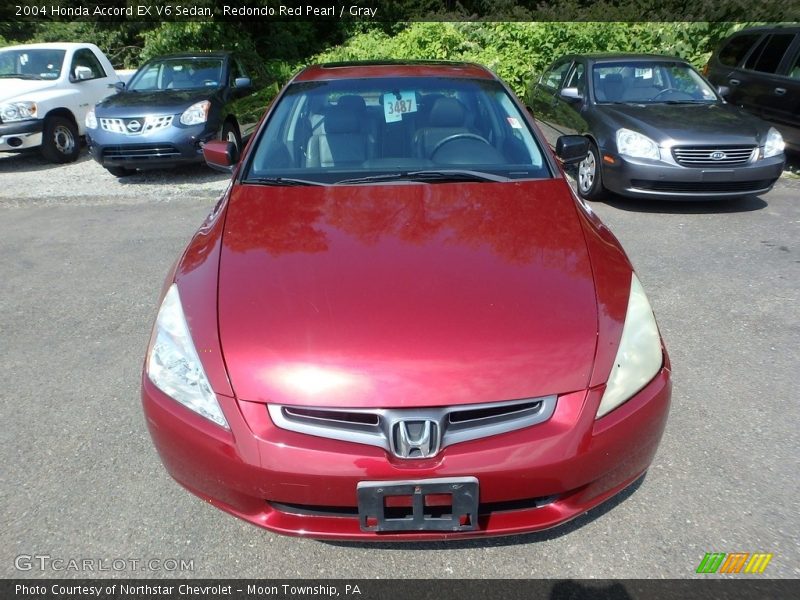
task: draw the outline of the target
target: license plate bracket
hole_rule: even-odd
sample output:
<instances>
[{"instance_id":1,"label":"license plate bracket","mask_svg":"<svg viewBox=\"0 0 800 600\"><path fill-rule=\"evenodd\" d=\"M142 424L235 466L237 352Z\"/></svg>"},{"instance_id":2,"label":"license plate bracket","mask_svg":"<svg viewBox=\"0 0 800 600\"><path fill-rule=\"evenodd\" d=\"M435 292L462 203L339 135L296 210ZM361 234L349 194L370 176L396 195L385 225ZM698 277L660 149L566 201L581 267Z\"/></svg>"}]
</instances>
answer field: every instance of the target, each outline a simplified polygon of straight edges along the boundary
<instances>
[{"instance_id":1,"label":"license plate bracket","mask_svg":"<svg viewBox=\"0 0 800 600\"><path fill-rule=\"evenodd\" d=\"M408 531L471 531L477 529L478 521L479 485L476 477L454 477L433 479L402 481L370 481L357 483L359 518L361 530L369 532ZM450 503L442 501L450 496Z\"/></svg>"}]
</instances>

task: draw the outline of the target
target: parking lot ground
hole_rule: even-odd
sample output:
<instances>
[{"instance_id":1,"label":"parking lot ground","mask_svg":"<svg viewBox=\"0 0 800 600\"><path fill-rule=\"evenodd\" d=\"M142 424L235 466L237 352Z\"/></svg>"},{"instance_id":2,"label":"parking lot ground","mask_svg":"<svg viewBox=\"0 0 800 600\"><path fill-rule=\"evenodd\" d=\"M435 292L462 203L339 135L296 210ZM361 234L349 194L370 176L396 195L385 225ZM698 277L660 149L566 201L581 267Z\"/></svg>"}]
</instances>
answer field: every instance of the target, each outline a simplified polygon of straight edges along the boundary
<instances>
[{"instance_id":1,"label":"parking lot ground","mask_svg":"<svg viewBox=\"0 0 800 600\"><path fill-rule=\"evenodd\" d=\"M705 552L773 552L765 577L800 577L800 406L796 391L800 329L800 180L786 178L762 198L720 202L686 203L612 201L591 205L624 244L652 301L674 365L673 404L665 435L648 475L624 495L560 528L527 536L434 544L341 544L277 536L228 516L184 491L162 469L146 430L138 398L140 368L164 275L226 185L226 178L200 167L140 175L118 181L85 157L73 165L52 166L32 157L0 157L0 370L3 374L0 438L0 577L110 576L285 577L603 577L692 577ZM192 561L192 569L176 573L162 569L94 573L14 568L18 555L44 555L66 559L174 559Z\"/></svg>"}]
</instances>

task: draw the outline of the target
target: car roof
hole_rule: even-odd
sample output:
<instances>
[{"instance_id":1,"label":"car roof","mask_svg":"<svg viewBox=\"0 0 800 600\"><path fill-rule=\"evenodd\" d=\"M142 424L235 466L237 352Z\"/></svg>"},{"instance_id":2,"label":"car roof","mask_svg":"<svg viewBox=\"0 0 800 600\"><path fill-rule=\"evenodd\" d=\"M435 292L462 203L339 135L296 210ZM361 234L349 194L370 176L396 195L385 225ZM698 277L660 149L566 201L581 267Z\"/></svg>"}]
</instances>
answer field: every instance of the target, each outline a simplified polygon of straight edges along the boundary
<instances>
[{"instance_id":1,"label":"car roof","mask_svg":"<svg viewBox=\"0 0 800 600\"><path fill-rule=\"evenodd\" d=\"M484 79L494 80L498 78L488 69L478 64L466 62L417 60L411 61L382 60L376 61L333 62L308 66L294 77L294 81L321 81L343 79L382 77L454 77Z\"/></svg>"},{"instance_id":2,"label":"car roof","mask_svg":"<svg viewBox=\"0 0 800 600\"><path fill-rule=\"evenodd\" d=\"M800 33L800 25L794 24L775 24L771 25L763 25L744 28L731 34L727 39L728 39L741 34L754 33L768 33L772 32L791 33Z\"/></svg>"},{"instance_id":3,"label":"car roof","mask_svg":"<svg viewBox=\"0 0 800 600\"><path fill-rule=\"evenodd\" d=\"M89 43L67 42L46 42L41 43L22 44L11 46L7 46L0 48L0 51L23 49L57 49L66 50L84 48L97 48L96 45Z\"/></svg>"},{"instance_id":4,"label":"car roof","mask_svg":"<svg viewBox=\"0 0 800 600\"><path fill-rule=\"evenodd\" d=\"M570 55L564 58L580 59L579 58L587 60L591 62L612 62L621 60L628 61L646 61L687 62L685 60L675 56L655 54L627 53L588 53L586 54L580 54Z\"/></svg>"},{"instance_id":5,"label":"car roof","mask_svg":"<svg viewBox=\"0 0 800 600\"><path fill-rule=\"evenodd\" d=\"M178 59L185 58L225 58L231 55L232 53L228 51L211 51L207 52L203 51L199 51L195 52L189 52L177 53L166 55L162 55L154 57L150 60Z\"/></svg>"}]
</instances>

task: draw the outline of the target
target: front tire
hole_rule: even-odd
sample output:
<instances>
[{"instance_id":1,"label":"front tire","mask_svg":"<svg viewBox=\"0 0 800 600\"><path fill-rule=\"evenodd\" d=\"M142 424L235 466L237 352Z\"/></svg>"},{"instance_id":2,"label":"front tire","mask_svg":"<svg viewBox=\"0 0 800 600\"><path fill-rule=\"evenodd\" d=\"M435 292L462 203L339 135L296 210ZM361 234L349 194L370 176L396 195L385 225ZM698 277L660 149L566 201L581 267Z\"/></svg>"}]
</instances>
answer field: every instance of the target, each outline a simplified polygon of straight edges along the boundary
<instances>
[{"instance_id":1,"label":"front tire","mask_svg":"<svg viewBox=\"0 0 800 600\"><path fill-rule=\"evenodd\" d=\"M241 135L236 124L230 121L226 121L223 126L220 136L220 140L230 142L234 144L236 149L236 157L240 156L242 145Z\"/></svg>"},{"instance_id":2,"label":"front tire","mask_svg":"<svg viewBox=\"0 0 800 600\"><path fill-rule=\"evenodd\" d=\"M41 151L44 158L52 163L64 163L76 161L80 151L80 141L77 126L69 119L62 116L52 116L47 118L44 124Z\"/></svg>"},{"instance_id":3,"label":"front tire","mask_svg":"<svg viewBox=\"0 0 800 600\"><path fill-rule=\"evenodd\" d=\"M590 142L589 147L589 152L586 158L578 164L577 183L577 190L579 195L586 200L599 200L603 198L605 194L605 190L602 183L602 179L601 166L599 152L594 143Z\"/></svg>"}]
</instances>

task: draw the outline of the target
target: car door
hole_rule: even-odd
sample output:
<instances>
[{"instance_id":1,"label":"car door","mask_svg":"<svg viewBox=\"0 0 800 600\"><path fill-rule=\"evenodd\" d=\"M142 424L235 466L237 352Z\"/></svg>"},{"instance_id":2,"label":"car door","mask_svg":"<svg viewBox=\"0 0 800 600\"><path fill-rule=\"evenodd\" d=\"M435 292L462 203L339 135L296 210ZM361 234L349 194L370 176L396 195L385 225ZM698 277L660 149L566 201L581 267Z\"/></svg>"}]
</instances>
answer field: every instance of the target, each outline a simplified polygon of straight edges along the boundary
<instances>
[{"instance_id":1,"label":"car door","mask_svg":"<svg viewBox=\"0 0 800 600\"><path fill-rule=\"evenodd\" d=\"M787 53L786 57L777 74L771 79L776 86L766 90L770 97L770 101L762 116L777 125L787 143L795 150L800 150L800 35L798 35L793 46Z\"/></svg>"},{"instance_id":2,"label":"car door","mask_svg":"<svg viewBox=\"0 0 800 600\"><path fill-rule=\"evenodd\" d=\"M781 106L785 105L787 90L783 84L780 69L788 58L790 49L794 47L796 35L791 32L776 32L765 36L748 55L741 67L734 70L728 77L727 85L734 91L729 100L770 121L781 112Z\"/></svg>"},{"instance_id":3,"label":"car door","mask_svg":"<svg viewBox=\"0 0 800 600\"><path fill-rule=\"evenodd\" d=\"M68 81L80 93L80 100L75 107L75 115L80 131L83 131L85 117L88 110L115 91L113 84L116 80L107 73L93 51L88 48L80 48L75 51L71 59L68 76ZM80 79L77 73L81 71L86 72L87 68L90 73L89 79ZM82 66L84 69L77 69Z\"/></svg>"},{"instance_id":4,"label":"car door","mask_svg":"<svg viewBox=\"0 0 800 600\"><path fill-rule=\"evenodd\" d=\"M584 110L587 101L586 80L587 67L582 61L576 60L572 65L566 76L563 80L560 88L554 96L551 109L552 119L552 127L557 136L583 134L589 129L584 116ZM578 97L574 97L577 92Z\"/></svg>"},{"instance_id":5,"label":"car door","mask_svg":"<svg viewBox=\"0 0 800 600\"><path fill-rule=\"evenodd\" d=\"M543 134L550 145L554 147L557 139L561 134L558 128L556 112L558 95L559 90L563 87L563 83L571 68L574 61L570 58L562 58L554 63L541 77L538 82L533 85L529 99L529 104Z\"/></svg>"}]
</instances>

